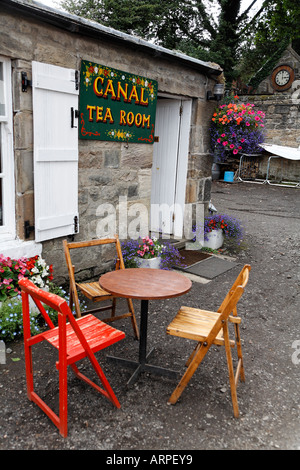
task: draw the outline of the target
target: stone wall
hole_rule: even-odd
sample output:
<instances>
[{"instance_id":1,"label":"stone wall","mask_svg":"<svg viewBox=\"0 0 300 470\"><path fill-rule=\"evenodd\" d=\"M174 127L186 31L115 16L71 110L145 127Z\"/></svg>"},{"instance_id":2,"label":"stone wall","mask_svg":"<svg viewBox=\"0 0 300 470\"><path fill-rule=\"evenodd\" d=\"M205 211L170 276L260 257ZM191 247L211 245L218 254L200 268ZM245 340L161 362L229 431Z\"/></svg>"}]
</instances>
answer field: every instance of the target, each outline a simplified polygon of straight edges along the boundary
<instances>
[{"instance_id":1,"label":"stone wall","mask_svg":"<svg viewBox=\"0 0 300 470\"><path fill-rule=\"evenodd\" d=\"M213 82L196 70L148 54L144 51L134 50L123 44L115 45L102 39L98 41L73 32L68 32L54 26L16 14L14 16L1 11L0 19L1 37L0 53L12 59L13 81L14 141L16 181L16 212L18 237L24 240L24 219L34 224L33 146L33 129L32 94L30 86L25 94L21 89L21 72L26 72L31 80L31 61L38 61L79 70L81 59L100 63L135 74L141 74L158 81L158 91L193 99L186 199L188 203L207 203L210 198L211 164L209 153L208 126L215 105L206 101L206 90L213 88ZM99 204L108 203L118 205L119 196L127 197L128 204L140 202L149 206L151 189L152 145L142 144L129 144L79 140L79 212L80 230L75 240L96 238L97 210ZM67 271L62 246L62 239L55 239L43 243L43 256L49 264L54 264L55 280L60 283L67 279ZM86 275L96 275L105 270L114 255L108 254L104 262L92 256L86 255L80 258L82 272ZM86 266L90 267L86 273Z\"/></svg>"},{"instance_id":2,"label":"stone wall","mask_svg":"<svg viewBox=\"0 0 300 470\"><path fill-rule=\"evenodd\" d=\"M266 134L265 143L291 147L296 148L300 147L300 58L296 52L290 47L288 47L278 62L274 65L273 69L282 64L291 66L295 72L294 81L290 89L282 92L276 92L272 87L271 76L266 77L259 85L254 95L242 96L241 99L245 102L250 102L255 104L256 108L261 110L266 113L265 126ZM276 179L281 178L281 173L287 179L291 181L300 181L300 161L291 161L279 159L273 159L271 167L271 177ZM260 176L264 177L266 174L267 165L269 154L261 159L260 170Z\"/></svg>"}]
</instances>

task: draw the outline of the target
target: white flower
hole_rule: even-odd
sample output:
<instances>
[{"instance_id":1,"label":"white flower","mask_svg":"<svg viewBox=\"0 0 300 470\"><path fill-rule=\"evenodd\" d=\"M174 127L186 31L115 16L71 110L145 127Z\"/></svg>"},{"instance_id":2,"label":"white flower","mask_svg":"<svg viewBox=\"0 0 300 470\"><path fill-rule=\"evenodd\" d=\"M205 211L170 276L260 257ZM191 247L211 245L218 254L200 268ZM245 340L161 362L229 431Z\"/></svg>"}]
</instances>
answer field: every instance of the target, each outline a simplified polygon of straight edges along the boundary
<instances>
[{"instance_id":1,"label":"white flower","mask_svg":"<svg viewBox=\"0 0 300 470\"><path fill-rule=\"evenodd\" d=\"M94 71L97 75L98 71L98 67L95 66L94 69Z\"/></svg>"}]
</instances>

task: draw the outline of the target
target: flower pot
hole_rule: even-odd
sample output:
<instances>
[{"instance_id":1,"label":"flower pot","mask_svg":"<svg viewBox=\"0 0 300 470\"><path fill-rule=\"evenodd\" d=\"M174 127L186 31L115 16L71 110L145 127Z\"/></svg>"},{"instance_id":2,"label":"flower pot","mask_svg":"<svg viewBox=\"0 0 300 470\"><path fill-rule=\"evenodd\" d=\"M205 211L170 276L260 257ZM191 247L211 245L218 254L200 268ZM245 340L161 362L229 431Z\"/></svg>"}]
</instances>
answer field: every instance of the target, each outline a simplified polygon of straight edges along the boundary
<instances>
[{"instance_id":1,"label":"flower pot","mask_svg":"<svg viewBox=\"0 0 300 470\"><path fill-rule=\"evenodd\" d=\"M223 245L224 239L223 231L220 229L216 230L212 230L211 232L207 233L205 238L207 238L207 240L204 239L204 247L213 249L217 249L221 247Z\"/></svg>"},{"instance_id":2,"label":"flower pot","mask_svg":"<svg viewBox=\"0 0 300 470\"><path fill-rule=\"evenodd\" d=\"M161 261L160 257L158 257L147 259L146 259L138 257L136 258L140 268L144 268L159 269L160 267L160 261Z\"/></svg>"},{"instance_id":3,"label":"flower pot","mask_svg":"<svg viewBox=\"0 0 300 470\"><path fill-rule=\"evenodd\" d=\"M219 164L214 162L212 165L212 180L218 180L220 177L221 169L220 171L220 166Z\"/></svg>"}]
</instances>

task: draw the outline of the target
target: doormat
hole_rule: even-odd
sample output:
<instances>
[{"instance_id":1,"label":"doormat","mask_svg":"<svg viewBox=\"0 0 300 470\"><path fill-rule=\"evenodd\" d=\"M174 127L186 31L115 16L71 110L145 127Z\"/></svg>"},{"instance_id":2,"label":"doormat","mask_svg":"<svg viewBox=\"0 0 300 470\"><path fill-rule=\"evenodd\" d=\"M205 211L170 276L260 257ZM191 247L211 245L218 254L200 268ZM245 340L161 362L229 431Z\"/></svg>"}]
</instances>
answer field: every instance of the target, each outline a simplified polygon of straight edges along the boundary
<instances>
[{"instance_id":1,"label":"doormat","mask_svg":"<svg viewBox=\"0 0 300 470\"><path fill-rule=\"evenodd\" d=\"M188 267L198 262L213 256L210 254L195 250L188 250L182 249L178 251L181 256L181 260L184 265Z\"/></svg>"},{"instance_id":2,"label":"doormat","mask_svg":"<svg viewBox=\"0 0 300 470\"><path fill-rule=\"evenodd\" d=\"M230 261L214 256L210 256L210 257L185 268L184 271L191 274L197 275L201 277L209 279L213 279L221 274L222 274L231 269L237 265L237 263Z\"/></svg>"}]
</instances>

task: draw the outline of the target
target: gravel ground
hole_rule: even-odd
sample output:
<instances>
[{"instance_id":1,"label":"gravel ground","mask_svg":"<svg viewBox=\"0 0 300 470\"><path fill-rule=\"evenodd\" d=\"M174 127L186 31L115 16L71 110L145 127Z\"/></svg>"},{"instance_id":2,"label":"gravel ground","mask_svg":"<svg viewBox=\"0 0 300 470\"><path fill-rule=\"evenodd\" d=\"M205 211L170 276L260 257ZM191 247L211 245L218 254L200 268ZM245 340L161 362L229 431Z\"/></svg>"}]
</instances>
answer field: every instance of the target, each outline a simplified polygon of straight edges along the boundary
<instances>
[{"instance_id":1,"label":"gravel ground","mask_svg":"<svg viewBox=\"0 0 300 470\"><path fill-rule=\"evenodd\" d=\"M70 371L69 384L69 429L67 438L63 440L55 427L39 408L27 399L24 369L24 357L22 341L7 345L12 350L5 365L0 365L0 430L0 450L105 450L118 456L118 451L168 451L186 455L187 451L232 449L237 450L300 450L300 405L299 384L300 364L296 340L300 341L299 320L299 305L300 189L245 183L228 184L213 181L212 201L218 210L239 218L245 226L246 234L243 249L235 255L239 265L208 283L193 282L192 290L182 298L151 302L148 335L150 345L156 347L152 362L184 371L184 363L193 345L182 339L166 336L165 329L181 304L216 309L243 265L248 262L252 267L249 282L239 307L239 314L243 319L241 332L243 341L246 382L238 386L238 398L241 416L237 420L233 416L224 350L220 348L212 349L175 406L168 406L167 401L176 384L173 380L144 373L130 389L125 385L131 373L105 361L106 352L97 355L122 406L119 411L105 399L76 379ZM52 407L57 408L57 374L53 371L54 361L49 346L37 345L34 353L37 390ZM110 348L109 353L137 358L138 343L134 340L129 320L117 325L126 332L126 339ZM135 304L139 322L139 302ZM84 361L82 366L87 372L89 365Z\"/></svg>"}]
</instances>

